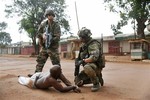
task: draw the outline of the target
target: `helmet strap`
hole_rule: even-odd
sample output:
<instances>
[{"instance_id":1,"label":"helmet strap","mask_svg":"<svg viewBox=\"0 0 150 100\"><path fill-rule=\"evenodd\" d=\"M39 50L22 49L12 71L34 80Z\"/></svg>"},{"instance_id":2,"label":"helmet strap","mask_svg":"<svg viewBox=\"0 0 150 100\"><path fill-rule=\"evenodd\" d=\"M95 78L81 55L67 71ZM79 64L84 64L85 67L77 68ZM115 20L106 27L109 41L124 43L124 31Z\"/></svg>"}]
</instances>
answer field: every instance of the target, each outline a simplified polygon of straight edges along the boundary
<instances>
[{"instance_id":1,"label":"helmet strap","mask_svg":"<svg viewBox=\"0 0 150 100\"><path fill-rule=\"evenodd\" d=\"M86 37L85 39L84 37L85 43L86 43L93 38L89 37Z\"/></svg>"}]
</instances>

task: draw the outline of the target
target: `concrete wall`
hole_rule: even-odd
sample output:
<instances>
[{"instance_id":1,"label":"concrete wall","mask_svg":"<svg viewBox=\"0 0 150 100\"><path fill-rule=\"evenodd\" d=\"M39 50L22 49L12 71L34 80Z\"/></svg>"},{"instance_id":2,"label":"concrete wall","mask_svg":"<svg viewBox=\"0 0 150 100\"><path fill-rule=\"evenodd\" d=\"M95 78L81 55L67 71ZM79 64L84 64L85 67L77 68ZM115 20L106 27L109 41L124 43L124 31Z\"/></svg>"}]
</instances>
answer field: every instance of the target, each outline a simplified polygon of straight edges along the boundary
<instances>
[{"instance_id":1,"label":"concrete wall","mask_svg":"<svg viewBox=\"0 0 150 100\"><path fill-rule=\"evenodd\" d=\"M103 44L103 53L108 53L108 41L104 41Z\"/></svg>"},{"instance_id":2,"label":"concrete wall","mask_svg":"<svg viewBox=\"0 0 150 100\"><path fill-rule=\"evenodd\" d=\"M0 48L0 54L20 54L20 47L6 47L4 48Z\"/></svg>"},{"instance_id":3,"label":"concrete wall","mask_svg":"<svg viewBox=\"0 0 150 100\"><path fill-rule=\"evenodd\" d=\"M130 53L130 43L127 41L120 41L120 47L122 47L122 52L125 53Z\"/></svg>"}]
</instances>

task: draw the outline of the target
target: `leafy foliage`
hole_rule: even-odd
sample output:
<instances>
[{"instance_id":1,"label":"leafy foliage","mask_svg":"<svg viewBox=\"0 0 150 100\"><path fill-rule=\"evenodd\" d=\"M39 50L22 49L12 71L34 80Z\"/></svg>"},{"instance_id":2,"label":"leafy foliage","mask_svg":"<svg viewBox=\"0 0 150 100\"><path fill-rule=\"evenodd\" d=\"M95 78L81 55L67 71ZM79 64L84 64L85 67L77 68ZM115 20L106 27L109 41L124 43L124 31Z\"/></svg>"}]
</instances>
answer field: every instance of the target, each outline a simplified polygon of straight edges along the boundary
<instances>
[{"instance_id":1,"label":"leafy foliage","mask_svg":"<svg viewBox=\"0 0 150 100\"><path fill-rule=\"evenodd\" d=\"M146 27L145 23L148 19L149 17L150 19L150 1L148 0L104 0L104 1L106 5L110 10L110 12L118 13L120 16L121 20L119 21L118 22L117 27L116 25L112 25L111 27L114 32L115 35L121 32L118 30L122 29L120 28L128 24L128 21L129 19L136 20L137 24L137 33L141 38L145 38L144 30Z\"/></svg>"},{"instance_id":2,"label":"leafy foliage","mask_svg":"<svg viewBox=\"0 0 150 100\"><path fill-rule=\"evenodd\" d=\"M63 31L62 34L67 33L70 29L68 20L67 19L66 20L67 16L64 12L65 12L66 5L65 4L65 0L13 0L13 4L11 5L7 5L5 11L6 13L7 11L7 17L11 17L14 15L12 14L17 14L17 15L22 17L22 18L19 23L20 27L20 32L22 32L22 28L23 29L27 32L29 37L32 39L34 47L35 45L36 47L36 34L38 27L43 19L44 19L44 15L45 11L47 8L51 8L54 12L56 17L55 18L60 24ZM35 49L36 51L36 48Z\"/></svg>"},{"instance_id":3,"label":"leafy foliage","mask_svg":"<svg viewBox=\"0 0 150 100\"><path fill-rule=\"evenodd\" d=\"M4 32L0 32L0 47L4 47L10 44L12 40L9 33Z\"/></svg>"},{"instance_id":4,"label":"leafy foliage","mask_svg":"<svg viewBox=\"0 0 150 100\"><path fill-rule=\"evenodd\" d=\"M0 25L0 47L4 47L11 43L12 40L10 34L8 33L2 31L5 30L7 27L7 23L3 22L1 22Z\"/></svg>"},{"instance_id":5,"label":"leafy foliage","mask_svg":"<svg viewBox=\"0 0 150 100\"><path fill-rule=\"evenodd\" d=\"M3 22L1 22L0 25L0 31L5 30L7 26L7 23Z\"/></svg>"}]
</instances>

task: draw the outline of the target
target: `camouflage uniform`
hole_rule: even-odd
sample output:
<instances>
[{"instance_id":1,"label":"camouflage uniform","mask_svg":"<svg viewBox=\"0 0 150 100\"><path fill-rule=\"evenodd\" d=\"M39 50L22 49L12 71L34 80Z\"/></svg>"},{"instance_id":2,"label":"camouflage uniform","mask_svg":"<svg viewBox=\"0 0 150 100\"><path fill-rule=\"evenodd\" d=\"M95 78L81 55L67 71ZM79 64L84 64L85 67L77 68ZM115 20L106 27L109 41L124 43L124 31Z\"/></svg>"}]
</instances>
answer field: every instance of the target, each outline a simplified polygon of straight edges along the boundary
<instances>
[{"instance_id":1,"label":"camouflage uniform","mask_svg":"<svg viewBox=\"0 0 150 100\"><path fill-rule=\"evenodd\" d=\"M105 64L102 52L101 52L102 50L100 42L96 41L98 40L94 40L91 38L89 38L87 42L83 43L80 48L80 50L78 58L77 58L78 60L87 59L87 58L92 60L92 62L88 63L83 63L82 66L83 64L83 69L75 78L75 84L79 85L79 86L81 85L93 83L93 87L94 85L98 85L100 81L102 87L103 85L102 73L101 72L103 68L105 65ZM82 79L83 83L82 84L78 84Z\"/></svg>"},{"instance_id":2,"label":"camouflage uniform","mask_svg":"<svg viewBox=\"0 0 150 100\"><path fill-rule=\"evenodd\" d=\"M59 51L58 50L60 38L61 32L60 27L57 22L53 21L49 26L48 31L52 33L52 39L50 47L47 49L43 46L42 46L39 54L36 61L37 61L38 65L37 63L35 72L41 72L44 66L44 65L46 62L48 58L49 56L53 65L54 65L58 64L56 65L60 65ZM45 32L45 28L48 23L48 20L44 20L39 27L38 31L38 35L36 36L41 37L42 37L43 33Z\"/></svg>"}]
</instances>

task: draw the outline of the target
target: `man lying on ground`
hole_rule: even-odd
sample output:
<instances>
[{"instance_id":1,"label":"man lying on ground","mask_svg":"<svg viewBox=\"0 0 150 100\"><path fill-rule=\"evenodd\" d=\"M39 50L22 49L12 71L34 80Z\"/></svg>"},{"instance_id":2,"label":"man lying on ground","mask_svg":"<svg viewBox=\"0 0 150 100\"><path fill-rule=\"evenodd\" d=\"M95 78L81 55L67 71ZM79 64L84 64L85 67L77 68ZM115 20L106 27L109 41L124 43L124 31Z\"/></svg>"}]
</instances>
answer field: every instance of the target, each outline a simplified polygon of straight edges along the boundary
<instances>
[{"instance_id":1,"label":"man lying on ground","mask_svg":"<svg viewBox=\"0 0 150 100\"><path fill-rule=\"evenodd\" d=\"M53 65L53 66L50 70L50 72L46 73L40 72L36 72L38 73L33 74L33 76L29 78L30 77L18 76L18 82L21 84L26 86L30 88L46 89L50 88L48 87L53 87L57 90L61 92L68 92L72 90L77 93L79 93L82 91L76 86L71 84L71 82L65 78L61 71L61 69L59 65ZM67 87L63 87L61 83L57 81L57 79L61 79L62 81L66 86ZM62 77L63 75L63 79Z\"/></svg>"}]
</instances>

